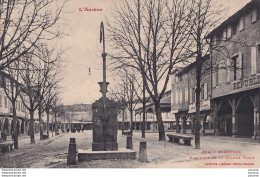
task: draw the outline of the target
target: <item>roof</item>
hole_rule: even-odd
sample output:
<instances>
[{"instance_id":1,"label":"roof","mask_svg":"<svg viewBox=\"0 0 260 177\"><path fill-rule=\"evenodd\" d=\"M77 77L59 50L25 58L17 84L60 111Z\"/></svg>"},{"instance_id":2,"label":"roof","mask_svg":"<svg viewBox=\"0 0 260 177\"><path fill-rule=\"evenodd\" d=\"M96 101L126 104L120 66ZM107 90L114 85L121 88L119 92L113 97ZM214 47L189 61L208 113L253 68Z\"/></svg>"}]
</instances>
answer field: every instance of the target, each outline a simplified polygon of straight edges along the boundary
<instances>
[{"instance_id":1,"label":"roof","mask_svg":"<svg viewBox=\"0 0 260 177\"><path fill-rule=\"evenodd\" d=\"M234 14L231 16L217 27L206 36L206 38L210 38L211 37L215 34L220 30L223 29L231 23L235 21L233 20L236 20L243 14L253 7L258 3L260 2L259 0L252 0L248 3L242 8Z\"/></svg>"},{"instance_id":2,"label":"roof","mask_svg":"<svg viewBox=\"0 0 260 177\"><path fill-rule=\"evenodd\" d=\"M192 69L196 66L196 62L197 61L193 62L185 67L176 74L178 76L186 73ZM205 61L210 58L210 55L207 55L203 58L204 60Z\"/></svg>"}]
</instances>

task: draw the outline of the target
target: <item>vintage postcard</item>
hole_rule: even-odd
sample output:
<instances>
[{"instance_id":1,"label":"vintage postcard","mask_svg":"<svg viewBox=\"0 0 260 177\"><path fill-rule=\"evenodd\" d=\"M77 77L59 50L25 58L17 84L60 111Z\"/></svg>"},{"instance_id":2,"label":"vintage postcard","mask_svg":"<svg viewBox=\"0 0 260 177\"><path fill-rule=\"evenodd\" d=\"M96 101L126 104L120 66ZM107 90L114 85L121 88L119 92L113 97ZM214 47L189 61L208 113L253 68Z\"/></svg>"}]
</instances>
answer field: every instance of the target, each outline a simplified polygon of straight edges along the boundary
<instances>
[{"instance_id":1,"label":"vintage postcard","mask_svg":"<svg viewBox=\"0 0 260 177\"><path fill-rule=\"evenodd\" d=\"M260 0L84 0L48 0L42 1L26 0L22 1L0 0L0 127L1 139L0 168L2 177L19 176L30 176L25 170L53 168L61 170L68 168L72 170L96 168L186 169L248 169L246 175L259 176L260 160L260 6Z\"/></svg>"}]
</instances>

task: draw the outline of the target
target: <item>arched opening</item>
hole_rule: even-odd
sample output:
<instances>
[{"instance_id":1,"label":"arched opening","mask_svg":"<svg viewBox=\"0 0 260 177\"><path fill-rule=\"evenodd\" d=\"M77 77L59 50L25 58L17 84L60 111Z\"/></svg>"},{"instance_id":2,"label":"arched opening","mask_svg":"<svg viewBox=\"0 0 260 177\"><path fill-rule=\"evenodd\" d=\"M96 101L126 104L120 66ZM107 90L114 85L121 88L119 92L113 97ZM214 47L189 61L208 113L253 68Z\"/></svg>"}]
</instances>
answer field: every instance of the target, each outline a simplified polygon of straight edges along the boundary
<instances>
[{"instance_id":1,"label":"arched opening","mask_svg":"<svg viewBox=\"0 0 260 177\"><path fill-rule=\"evenodd\" d=\"M242 98L239 105L238 106L236 114L236 119L238 122L238 134L241 136L249 137L253 136L254 132L254 107L252 102L249 96L246 96Z\"/></svg>"},{"instance_id":2,"label":"arched opening","mask_svg":"<svg viewBox=\"0 0 260 177\"><path fill-rule=\"evenodd\" d=\"M24 132L25 126L24 128L25 124L23 119L21 126L21 134L24 134Z\"/></svg>"},{"instance_id":3,"label":"arched opening","mask_svg":"<svg viewBox=\"0 0 260 177\"><path fill-rule=\"evenodd\" d=\"M20 135L20 121L17 121L17 135Z\"/></svg>"},{"instance_id":4,"label":"arched opening","mask_svg":"<svg viewBox=\"0 0 260 177\"><path fill-rule=\"evenodd\" d=\"M228 136L232 135L232 108L228 101L226 100L224 101L223 101L219 109L218 114L218 131L220 135L228 135Z\"/></svg>"},{"instance_id":5,"label":"arched opening","mask_svg":"<svg viewBox=\"0 0 260 177\"><path fill-rule=\"evenodd\" d=\"M1 118L0 120L0 131L2 131L2 125L3 127L2 123L3 125Z\"/></svg>"},{"instance_id":6,"label":"arched opening","mask_svg":"<svg viewBox=\"0 0 260 177\"><path fill-rule=\"evenodd\" d=\"M14 130L14 122L12 118L11 125L11 134L13 134Z\"/></svg>"},{"instance_id":7,"label":"arched opening","mask_svg":"<svg viewBox=\"0 0 260 177\"><path fill-rule=\"evenodd\" d=\"M9 130L9 122L8 118L6 118L4 124L3 130L7 132L8 134Z\"/></svg>"},{"instance_id":8,"label":"arched opening","mask_svg":"<svg viewBox=\"0 0 260 177\"><path fill-rule=\"evenodd\" d=\"M155 130L155 126L156 126L155 124L156 120L156 116L154 115L153 110L154 109L151 108L147 109L146 114L146 129L149 130Z\"/></svg>"}]
</instances>

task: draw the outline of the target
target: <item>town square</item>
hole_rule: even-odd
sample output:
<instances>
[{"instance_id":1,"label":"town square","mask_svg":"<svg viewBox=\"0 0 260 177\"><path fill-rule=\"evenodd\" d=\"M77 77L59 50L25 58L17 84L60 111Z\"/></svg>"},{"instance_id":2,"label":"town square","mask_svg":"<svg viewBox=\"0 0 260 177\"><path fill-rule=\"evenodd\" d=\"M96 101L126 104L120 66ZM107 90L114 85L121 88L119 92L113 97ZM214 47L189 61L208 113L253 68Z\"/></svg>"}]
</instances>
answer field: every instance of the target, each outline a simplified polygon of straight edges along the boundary
<instances>
[{"instance_id":1,"label":"town square","mask_svg":"<svg viewBox=\"0 0 260 177\"><path fill-rule=\"evenodd\" d=\"M189 168L212 169L247 168L252 170L260 168L260 11L260 0L124 0L120 1L112 0L63 0L29 1L0 0L0 151L0 168L5 169L2 175L8 176L7 169L54 168L58 169L127 168L141 169L158 168Z\"/></svg>"}]
</instances>

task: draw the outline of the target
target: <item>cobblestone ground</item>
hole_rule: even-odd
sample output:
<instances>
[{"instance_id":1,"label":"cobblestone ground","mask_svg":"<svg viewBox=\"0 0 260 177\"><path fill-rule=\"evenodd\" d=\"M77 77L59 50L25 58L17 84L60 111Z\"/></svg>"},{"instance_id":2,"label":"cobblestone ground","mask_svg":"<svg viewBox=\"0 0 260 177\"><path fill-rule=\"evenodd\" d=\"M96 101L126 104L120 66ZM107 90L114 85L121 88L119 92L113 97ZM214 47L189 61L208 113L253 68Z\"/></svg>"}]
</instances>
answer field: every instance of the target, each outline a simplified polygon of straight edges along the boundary
<instances>
[{"instance_id":1,"label":"cobblestone ground","mask_svg":"<svg viewBox=\"0 0 260 177\"><path fill-rule=\"evenodd\" d=\"M66 163L69 141L72 137L76 138L77 148L80 149L91 149L92 137L92 131L85 131L78 133L66 133L56 136L50 136L50 139L39 141L39 135L36 135L36 144L30 144L30 140L29 137L25 136L19 139L19 149L4 154L0 154L0 168L82 168L162 168L183 168L181 167L191 168L260 168L260 145L259 141L254 141L249 138L237 138L218 136L201 136L201 149L194 149L194 139L191 146L186 146L182 144L171 143L167 141L158 141L158 133L146 133L146 138L141 138L141 132L134 132L133 141L134 150L137 152L137 160L100 160L84 162L80 162L76 165L67 166ZM138 162L139 145L141 141L147 141L147 148L148 162ZM119 130L118 139L119 148L126 148L126 136L121 135Z\"/></svg>"}]
</instances>

